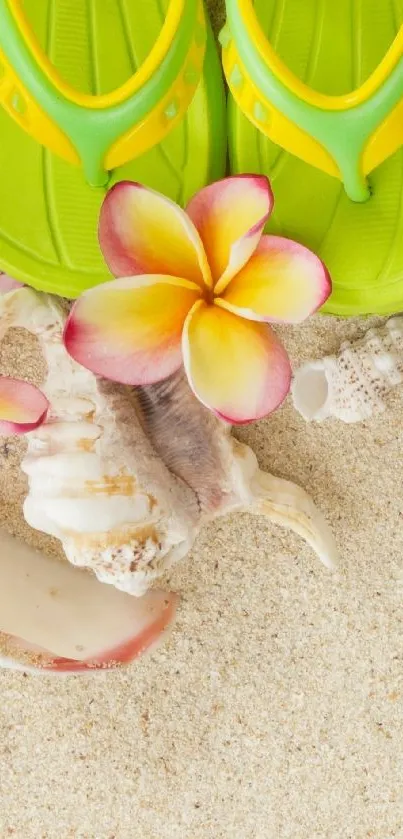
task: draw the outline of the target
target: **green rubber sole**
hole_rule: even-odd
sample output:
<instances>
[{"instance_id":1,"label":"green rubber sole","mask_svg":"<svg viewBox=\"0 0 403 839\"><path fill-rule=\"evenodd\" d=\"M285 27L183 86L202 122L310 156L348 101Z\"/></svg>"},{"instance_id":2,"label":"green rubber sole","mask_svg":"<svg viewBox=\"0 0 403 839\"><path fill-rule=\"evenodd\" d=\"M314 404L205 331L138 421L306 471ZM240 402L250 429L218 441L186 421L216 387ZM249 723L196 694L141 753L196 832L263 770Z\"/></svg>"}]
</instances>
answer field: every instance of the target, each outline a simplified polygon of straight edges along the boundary
<instances>
[{"instance_id":1,"label":"green rubber sole","mask_svg":"<svg viewBox=\"0 0 403 839\"><path fill-rule=\"evenodd\" d=\"M403 309L403 148L387 160L370 175L371 197L365 204L355 204L346 195L341 183L276 146L247 120L230 97L228 113L230 162L233 173L258 172L270 176L275 196L275 209L269 224L270 232L294 238L318 253L329 269L333 283L333 292L322 311L343 316L374 313L389 314ZM316 90L333 95L345 93L359 86L381 61L403 21L403 0L293 0L255 0L255 7L262 28L280 56L294 73Z\"/></svg>"},{"instance_id":2,"label":"green rubber sole","mask_svg":"<svg viewBox=\"0 0 403 839\"><path fill-rule=\"evenodd\" d=\"M81 168L73 167L39 145L25 133L0 108L0 270L40 290L75 299L85 289L111 279L98 245L98 217L106 189L88 186ZM168 0L72 0L23 0L24 9L41 44L63 77L78 89L92 93L107 93L122 84L144 61L160 32L165 16ZM209 30L208 43L203 78L184 119L163 142L141 157L114 171L110 185L125 179L137 181L164 193L183 205L199 188L224 175L226 162L226 129L225 100L221 69L212 34Z\"/></svg>"}]
</instances>

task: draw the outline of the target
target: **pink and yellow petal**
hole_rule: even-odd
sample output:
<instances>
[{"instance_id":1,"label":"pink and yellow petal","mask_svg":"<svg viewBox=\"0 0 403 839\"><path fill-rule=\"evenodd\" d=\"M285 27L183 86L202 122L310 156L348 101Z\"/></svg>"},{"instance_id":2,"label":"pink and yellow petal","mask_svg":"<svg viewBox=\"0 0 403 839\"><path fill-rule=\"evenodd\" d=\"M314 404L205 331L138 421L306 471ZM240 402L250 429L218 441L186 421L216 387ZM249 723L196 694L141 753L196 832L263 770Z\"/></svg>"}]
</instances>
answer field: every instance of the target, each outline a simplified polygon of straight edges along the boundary
<instances>
[{"instance_id":1,"label":"pink and yellow petal","mask_svg":"<svg viewBox=\"0 0 403 839\"><path fill-rule=\"evenodd\" d=\"M65 328L64 341L67 351L76 361L96 374L121 383L135 385L146 385L166 378L178 369L182 363L181 348L181 335L187 314L200 295L200 290L197 285L182 279L156 275L125 278L113 281L89 290L74 304Z\"/></svg>"},{"instance_id":2,"label":"pink and yellow petal","mask_svg":"<svg viewBox=\"0 0 403 839\"><path fill-rule=\"evenodd\" d=\"M254 175L241 175L224 179L208 186L195 195L187 207L187 212L200 234L209 262L217 295L221 293L231 279L246 263L258 245L265 225L273 207L274 200L269 181L266 177Z\"/></svg>"},{"instance_id":3,"label":"pink and yellow petal","mask_svg":"<svg viewBox=\"0 0 403 839\"><path fill-rule=\"evenodd\" d=\"M45 421L49 405L48 401L42 392L36 387L30 383L9 377L0 377L0 435L24 434L35 429Z\"/></svg>"},{"instance_id":4,"label":"pink and yellow petal","mask_svg":"<svg viewBox=\"0 0 403 839\"><path fill-rule=\"evenodd\" d=\"M105 259L114 276L123 277L147 274L161 274L185 278L202 286L204 281L211 286L211 277L206 255L199 235L193 224L185 212L176 204L166 197L137 183L127 182L120 182L109 191L105 199L101 210L99 228L100 245Z\"/></svg>"},{"instance_id":5,"label":"pink and yellow petal","mask_svg":"<svg viewBox=\"0 0 403 839\"><path fill-rule=\"evenodd\" d=\"M199 400L221 418L233 424L243 424L262 418L274 410L283 402L290 388L291 370L287 353L271 329L266 324L256 323L239 318L224 309L198 301L187 318L183 335L183 356L185 368L191 386Z\"/></svg>"},{"instance_id":6,"label":"pink and yellow petal","mask_svg":"<svg viewBox=\"0 0 403 839\"><path fill-rule=\"evenodd\" d=\"M331 293L331 281L326 267L314 253L305 247L287 238L267 235L263 236L254 254L240 272L232 280L217 303L232 312L248 319L273 322L299 323L321 307Z\"/></svg>"}]
</instances>

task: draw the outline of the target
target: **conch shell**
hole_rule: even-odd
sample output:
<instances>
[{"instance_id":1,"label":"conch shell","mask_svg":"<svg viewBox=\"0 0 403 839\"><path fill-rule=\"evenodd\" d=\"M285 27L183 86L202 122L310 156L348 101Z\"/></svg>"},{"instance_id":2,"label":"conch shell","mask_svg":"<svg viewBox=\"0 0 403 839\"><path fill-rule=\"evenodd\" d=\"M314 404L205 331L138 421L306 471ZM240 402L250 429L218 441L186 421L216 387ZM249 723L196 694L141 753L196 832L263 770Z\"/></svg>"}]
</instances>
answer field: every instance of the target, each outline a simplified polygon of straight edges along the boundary
<instances>
[{"instance_id":1,"label":"conch shell","mask_svg":"<svg viewBox=\"0 0 403 839\"><path fill-rule=\"evenodd\" d=\"M24 506L25 519L33 527L60 539L68 560L75 565L90 568L101 582L110 583L123 591L139 596L174 562L186 555L203 523L214 517L236 511L247 511L267 516L276 523L290 527L309 542L326 565L332 566L336 555L334 543L326 522L305 491L291 483L262 472L252 451L231 436L229 427L209 413L194 397L181 374L157 385L136 389L119 386L98 378L72 360L64 348L62 334L67 311L58 299L24 288L2 297L2 328L22 326L38 336L49 372L42 388L52 406L46 424L28 435L28 450L22 466L29 479L29 493Z\"/></svg>"},{"instance_id":2,"label":"conch shell","mask_svg":"<svg viewBox=\"0 0 403 839\"><path fill-rule=\"evenodd\" d=\"M347 341L343 343L337 356L329 356L305 364L296 372L292 386L292 395L295 408L306 420L321 421L331 416L350 424L369 418L372 414L382 412L385 408L385 397L387 392L403 382L403 317L394 317L378 328L372 328L360 339L353 343Z\"/></svg>"}]
</instances>

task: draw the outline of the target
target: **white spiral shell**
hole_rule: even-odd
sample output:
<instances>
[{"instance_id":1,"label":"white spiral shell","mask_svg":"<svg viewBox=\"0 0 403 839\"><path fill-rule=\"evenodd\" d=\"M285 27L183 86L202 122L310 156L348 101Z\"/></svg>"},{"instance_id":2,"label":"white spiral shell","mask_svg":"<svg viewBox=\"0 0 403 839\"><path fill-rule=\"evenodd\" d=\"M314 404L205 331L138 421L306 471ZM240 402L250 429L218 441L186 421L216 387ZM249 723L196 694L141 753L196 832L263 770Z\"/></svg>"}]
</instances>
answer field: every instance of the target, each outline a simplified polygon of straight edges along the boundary
<instances>
[{"instance_id":1,"label":"white spiral shell","mask_svg":"<svg viewBox=\"0 0 403 839\"><path fill-rule=\"evenodd\" d=\"M399 385L403 380L403 316L398 316L389 319L383 326L369 329L363 337L354 342L347 341L342 344L338 354L306 363L297 370L292 387L292 394L295 408L307 420L321 421L331 416L347 423L357 422L368 418L374 413L383 411L385 407L385 397L389 390Z\"/></svg>"}]
</instances>

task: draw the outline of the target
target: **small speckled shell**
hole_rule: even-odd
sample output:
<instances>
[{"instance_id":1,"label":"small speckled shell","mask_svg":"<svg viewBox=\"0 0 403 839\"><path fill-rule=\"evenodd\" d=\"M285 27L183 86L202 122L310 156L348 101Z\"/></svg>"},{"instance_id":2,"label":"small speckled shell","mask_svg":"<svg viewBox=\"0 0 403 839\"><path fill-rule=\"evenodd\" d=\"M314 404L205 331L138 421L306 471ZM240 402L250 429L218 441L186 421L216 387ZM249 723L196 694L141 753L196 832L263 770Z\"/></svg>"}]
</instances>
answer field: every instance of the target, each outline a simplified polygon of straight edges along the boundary
<instances>
[{"instance_id":1,"label":"small speckled shell","mask_svg":"<svg viewBox=\"0 0 403 839\"><path fill-rule=\"evenodd\" d=\"M296 372L292 388L292 393L295 407L305 419L320 421L328 417L334 417L349 423L355 422L369 418L374 413L385 409L385 396L389 390L399 385L403 380L403 317L392 317L382 327L372 328L360 339L353 343L347 341L343 343L337 356L329 356L305 364Z\"/></svg>"}]
</instances>

